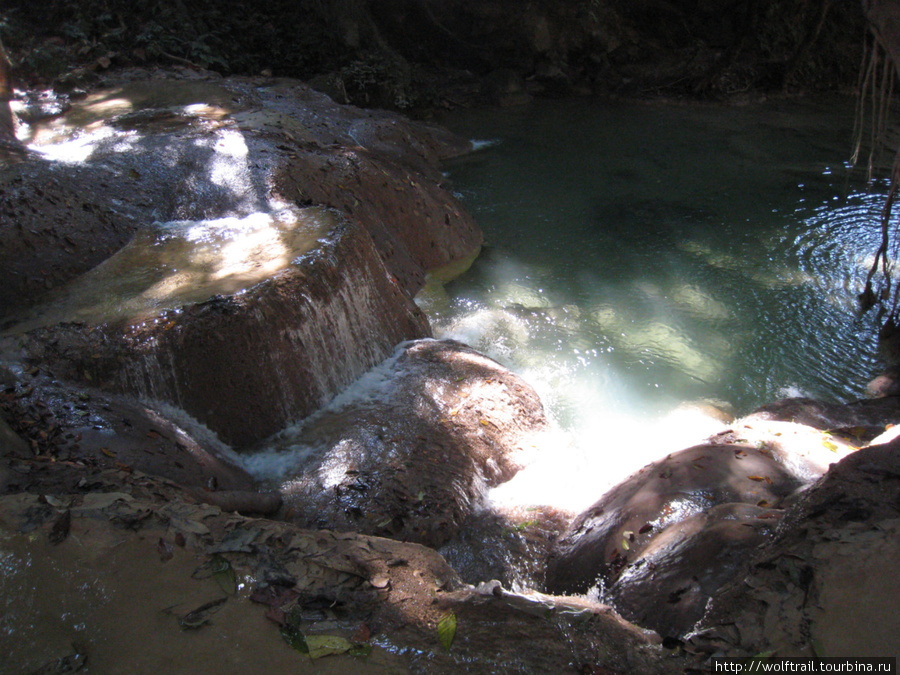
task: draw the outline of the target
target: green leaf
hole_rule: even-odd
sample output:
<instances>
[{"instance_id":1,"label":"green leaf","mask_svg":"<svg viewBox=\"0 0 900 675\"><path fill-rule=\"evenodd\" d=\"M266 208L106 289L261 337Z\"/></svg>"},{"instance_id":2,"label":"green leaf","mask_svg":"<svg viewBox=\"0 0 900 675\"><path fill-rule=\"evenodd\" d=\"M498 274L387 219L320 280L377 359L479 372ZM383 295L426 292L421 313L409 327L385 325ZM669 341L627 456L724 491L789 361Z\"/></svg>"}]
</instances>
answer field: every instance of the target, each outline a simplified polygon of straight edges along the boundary
<instances>
[{"instance_id":1,"label":"green leaf","mask_svg":"<svg viewBox=\"0 0 900 675\"><path fill-rule=\"evenodd\" d=\"M828 441L823 441L823 446L827 449L833 452L837 452L838 451L838 447L835 443Z\"/></svg>"},{"instance_id":2,"label":"green leaf","mask_svg":"<svg viewBox=\"0 0 900 675\"><path fill-rule=\"evenodd\" d=\"M305 636L297 626L287 623L282 626L280 631L283 639L293 648L297 651L304 654L308 654L310 650L307 644Z\"/></svg>"},{"instance_id":3,"label":"green leaf","mask_svg":"<svg viewBox=\"0 0 900 675\"><path fill-rule=\"evenodd\" d=\"M237 585L236 576L234 570L227 559L219 555L214 555L210 563L210 568L213 577L223 591L231 595L235 594L237 590Z\"/></svg>"},{"instance_id":4,"label":"green leaf","mask_svg":"<svg viewBox=\"0 0 900 675\"><path fill-rule=\"evenodd\" d=\"M451 611L442 616L437 625L439 640L443 648L449 652L454 639L457 627L457 619L454 613Z\"/></svg>"},{"instance_id":5,"label":"green leaf","mask_svg":"<svg viewBox=\"0 0 900 675\"><path fill-rule=\"evenodd\" d=\"M326 656L346 653L353 648L353 643L343 637L331 635L307 635L305 639L309 652L310 658L317 659Z\"/></svg>"},{"instance_id":6,"label":"green leaf","mask_svg":"<svg viewBox=\"0 0 900 675\"><path fill-rule=\"evenodd\" d=\"M372 645L368 643L354 643L348 653L350 655L359 658L366 658L372 653Z\"/></svg>"}]
</instances>

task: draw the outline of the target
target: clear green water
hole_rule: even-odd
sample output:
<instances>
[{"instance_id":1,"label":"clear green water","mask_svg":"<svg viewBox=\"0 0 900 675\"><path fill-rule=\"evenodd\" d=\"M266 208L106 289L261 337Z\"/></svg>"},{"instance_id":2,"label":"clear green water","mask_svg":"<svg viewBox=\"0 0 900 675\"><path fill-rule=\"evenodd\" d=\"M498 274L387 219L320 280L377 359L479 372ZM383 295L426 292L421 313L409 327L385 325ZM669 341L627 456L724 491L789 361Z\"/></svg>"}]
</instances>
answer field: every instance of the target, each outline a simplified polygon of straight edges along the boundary
<instances>
[{"instance_id":1,"label":"clear green water","mask_svg":"<svg viewBox=\"0 0 900 675\"><path fill-rule=\"evenodd\" d=\"M453 186L486 232L487 248L471 270L439 292L421 297L439 336L458 338L512 367L536 387L559 426L589 443L611 429L646 429L687 402L712 401L740 416L767 402L793 394L842 401L865 396L865 383L878 373L875 317L857 318L855 301L877 241L884 185L867 186L863 172L848 168L853 120L852 101L770 104L732 108L585 101L543 101L517 109L455 112L440 121L460 135L492 143L446 167Z\"/></svg>"}]
</instances>

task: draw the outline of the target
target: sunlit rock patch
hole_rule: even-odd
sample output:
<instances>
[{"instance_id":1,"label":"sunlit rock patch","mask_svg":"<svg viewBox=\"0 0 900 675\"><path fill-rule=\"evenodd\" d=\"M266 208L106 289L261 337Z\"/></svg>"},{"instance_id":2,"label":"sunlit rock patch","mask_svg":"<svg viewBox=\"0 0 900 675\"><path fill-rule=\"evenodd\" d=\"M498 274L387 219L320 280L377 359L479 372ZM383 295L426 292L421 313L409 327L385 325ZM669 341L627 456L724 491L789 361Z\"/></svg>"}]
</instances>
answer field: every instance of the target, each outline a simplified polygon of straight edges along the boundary
<instances>
[{"instance_id":1,"label":"sunlit rock patch","mask_svg":"<svg viewBox=\"0 0 900 675\"><path fill-rule=\"evenodd\" d=\"M0 167L0 260L4 283L0 287L2 315L29 304L37 297L101 262L128 241L133 234L155 221L199 220L273 213L285 204L334 206L358 219L371 233L388 268L406 291L415 292L428 269L471 257L481 244L481 232L442 183L437 163L441 158L465 151L468 144L444 131L408 121L394 114L340 106L295 80L207 79L186 81L137 72L110 82L110 87L75 102L64 115L23 126L21 134L32 150L26 161Z\"/></svg>"}]
</instances>

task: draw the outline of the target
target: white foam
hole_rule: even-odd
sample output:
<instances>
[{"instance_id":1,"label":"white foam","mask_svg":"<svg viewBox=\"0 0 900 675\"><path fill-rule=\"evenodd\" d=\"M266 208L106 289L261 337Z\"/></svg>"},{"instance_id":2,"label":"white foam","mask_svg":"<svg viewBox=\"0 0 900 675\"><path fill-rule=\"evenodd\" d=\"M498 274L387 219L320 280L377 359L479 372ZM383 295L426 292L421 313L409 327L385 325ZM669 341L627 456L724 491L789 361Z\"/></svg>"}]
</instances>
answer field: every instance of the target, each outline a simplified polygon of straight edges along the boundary
<instances>
[{"instance_id":1,"label":"white foam","mask_svg":"<svg viewBox=\"0 0 900 675\"><path fill-rule=\"evenodd\" d=\"M498 139L471 139L470 142L472 147L472 151L475 152L498 145L502 143L502 140Z\"/></svg>"},{"instance_id":2,"label":"white foam","mask_svg":"<svg viewBox=\"0 0 900 675\"><path fill-rule=\"evenodd\" d=\"M342 410L352 406L371 404L388 399L393 388L397 369L396 364L411 343L407 340L397 346L391 356L364 374L331 400L328 404L311 415L286 428L268 440L265 447L257 452L240 457L240 463L253 477L263 481L278 481L288 478L323 453L323 448L308 445L298 441L307 425L324 415Z\"/></svg>"}]
</instances>

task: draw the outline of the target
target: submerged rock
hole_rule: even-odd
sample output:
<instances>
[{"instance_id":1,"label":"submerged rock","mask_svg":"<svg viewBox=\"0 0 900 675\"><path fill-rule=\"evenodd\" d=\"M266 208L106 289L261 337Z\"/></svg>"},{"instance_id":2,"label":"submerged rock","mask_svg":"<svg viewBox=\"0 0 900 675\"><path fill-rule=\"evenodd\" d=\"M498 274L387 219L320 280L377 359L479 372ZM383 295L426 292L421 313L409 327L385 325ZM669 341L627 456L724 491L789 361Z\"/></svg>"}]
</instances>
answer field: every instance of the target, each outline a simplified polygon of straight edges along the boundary
<instances>
[{"instance_id":1,"label":"submerged rock","mask_svg":"<svg viewBox=\"0 0 900 675\"><path fill-rule=\"evenodd\" d=\"M409 343L373 377L374 385L307 420L298 430L286 432L271 442L278 447L304 450L311 456L295 458L297 476L282 484L287 518L304 525L357 531L433 545L443 544L455 535L464 519L478 507L484 490L508 479L520 468L516 457L532 435L546 428L543 408L536 393L528 384L496 362L457 342L426 340Z\"/></svg>"}]
</instances>

